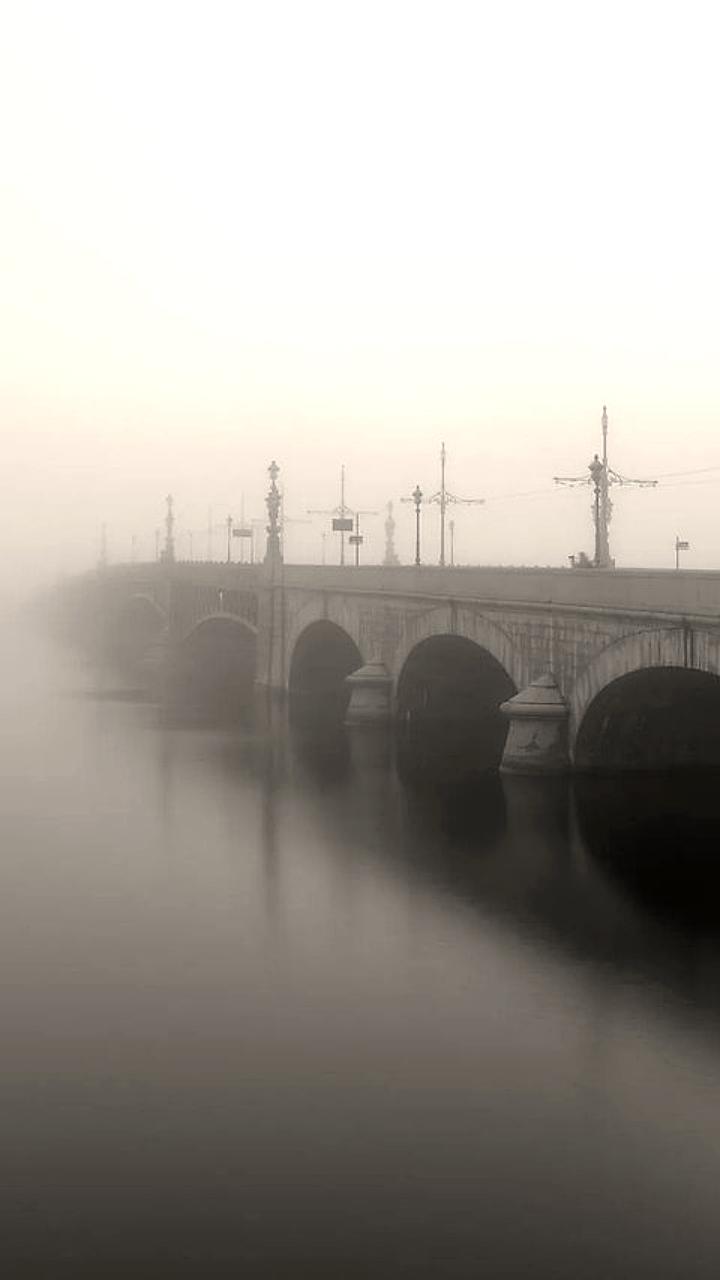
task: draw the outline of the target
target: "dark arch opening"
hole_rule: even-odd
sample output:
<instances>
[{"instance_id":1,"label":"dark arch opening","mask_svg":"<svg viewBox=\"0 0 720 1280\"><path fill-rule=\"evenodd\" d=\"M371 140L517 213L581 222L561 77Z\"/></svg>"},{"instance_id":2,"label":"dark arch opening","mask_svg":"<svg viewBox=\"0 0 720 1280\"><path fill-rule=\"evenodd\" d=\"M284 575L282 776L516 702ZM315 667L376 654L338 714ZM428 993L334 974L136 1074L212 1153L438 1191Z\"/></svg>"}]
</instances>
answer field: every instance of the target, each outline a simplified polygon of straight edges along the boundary
<instances>
[{"instance_id":1,"label":"dark arch opening","mask_svg":"<svg viewBox=\"0 0 720 1280\"><path fill-rule=\"evenodd\" d=\"M575 751L575 767L586 770L646 770L659 771L692 768L720 768L720 677L693 669L667 667L643 669L618 678L599 693L589 707L579 728Z\"/></svg>"},{"instance_id":2,"label":"dark arch opening","mask_svg":"<svg viewBox=\"0 0 720 1280\"><path fill-rule=\"evenodd\" d=\"M175 705L192 714L223 721L237 719L252 706L256 668L256 633L240 621L230 618L216 617L204 620L185 638L174 657L170 694Z\"/></svg>"},{"instance_id":3,"label":"dark arch opening","mask_svg":"<svg viewBox=\"0 0 720 1280\"><path fill-rule=\"evenodd\" d=\"M423 640L410 653L399 678L397 694L397 713L399 733L398 768L405 781L431 776L438 779L458 781L499 766L509 725L499 710L500 704L517 692L513 682L499 661L469 638L453 635L440 635Z\"/></svg>"},{"instance_id":4,"label":"dark arch opening","mask_svg":"<svg viewBox=\"0 0 720 1280\"><path fill-rule=\"evenodd\" d=\"M134 596L124 604L117 616L110 633L108 646L111 658L120 668L128 672L137 672L154 647L158 645L163 635L166 623L163 613L152 600L144 596Z\"/></svg>"},{"instance_id":5,"label":"dark arch opening","mask_svg":"<svg viewBox=\"0 0 720 1280\"><path fill-rule=\"evenodd\" d=\"M294 648L290 667L289 682L290 710L291 717L295 723L337 725L343 721L349 699L349 691L345 683L346 677L363 664L362 655L353 640L342 628L331 622L323 620L310 624L301 634Z\"/></svg>"}]
</instances>

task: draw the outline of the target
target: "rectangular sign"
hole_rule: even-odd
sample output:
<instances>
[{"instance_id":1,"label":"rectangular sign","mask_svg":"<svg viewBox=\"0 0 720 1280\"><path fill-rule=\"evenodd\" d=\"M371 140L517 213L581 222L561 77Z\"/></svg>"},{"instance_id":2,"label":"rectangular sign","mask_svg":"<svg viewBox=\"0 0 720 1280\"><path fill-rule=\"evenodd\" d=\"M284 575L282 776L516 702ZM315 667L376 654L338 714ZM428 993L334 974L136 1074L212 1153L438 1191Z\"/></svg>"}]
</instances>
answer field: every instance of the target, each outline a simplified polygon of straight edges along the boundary
<instances>
[{"instance_id":1,"label":"rectangular sign","mask_svg":"<svg viewBox=\"0 0 720 1280\"><path fill-rule=\"evenodd\" d=\"M352 534L348 540L350 545L362 545L363 541L363 535L358 535Z\"/></svg>"},{"instance_id":2,"label":"rectangular sign","mask_svg":"<svg viewBox=\"0 0 720 1280\"><path fill-rule=\"evenodd\" d=\"M352 532L354 525L352 518L333 518L332 523L332 527L333 531L348 532Z\"/></svg>"},{"instance_id":3,"label":"rectangular sign","mask_svg":"<svg viewBox=\"0 0 720 1280\"><path fill-rule=\"evenodd\" d=\"M248 539L252 537L252 530L249 528L234 528L232 532L232 536L236 538L244 538Z\"/></svg>"},{"instance_id":4,"label":"rectangular sign","mask_svg":"<svg viewBox=\"0 0 720 1280\"><path fill-rule=\"evenodd\" d=\"M690 549L690 545L688 541L678 540L676 542L676 550L686 550Z\"/></svg>"}]
</instances>

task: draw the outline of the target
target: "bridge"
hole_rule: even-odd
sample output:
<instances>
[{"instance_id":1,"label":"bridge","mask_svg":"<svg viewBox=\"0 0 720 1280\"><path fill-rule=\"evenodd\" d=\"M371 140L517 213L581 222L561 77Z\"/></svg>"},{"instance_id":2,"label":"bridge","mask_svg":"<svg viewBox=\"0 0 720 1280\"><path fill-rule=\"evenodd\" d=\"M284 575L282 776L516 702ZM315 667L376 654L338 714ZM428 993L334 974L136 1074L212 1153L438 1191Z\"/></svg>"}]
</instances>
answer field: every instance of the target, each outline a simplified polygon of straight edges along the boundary
<instances>
[{"instance_id":1,"label":"bridge","mask_svg":"<svg viewBox=\"0 0 720 1280\"><path fill-rule=\"evenodd\" d=\"M85 633L116 659L164 672L175 691L213 695L225 703L258 688L286 693L299 709L331 713L354 724L394 723L401 736L432 735L455 725L455 738L473 739L479 765L529 773L565 770L720 765L720 574L712 572L539 568L393 566L313 566L284 564L277 554L258 565L162 562L105 568L74 584L73 611Z\"/></svg>"}]
</instances>

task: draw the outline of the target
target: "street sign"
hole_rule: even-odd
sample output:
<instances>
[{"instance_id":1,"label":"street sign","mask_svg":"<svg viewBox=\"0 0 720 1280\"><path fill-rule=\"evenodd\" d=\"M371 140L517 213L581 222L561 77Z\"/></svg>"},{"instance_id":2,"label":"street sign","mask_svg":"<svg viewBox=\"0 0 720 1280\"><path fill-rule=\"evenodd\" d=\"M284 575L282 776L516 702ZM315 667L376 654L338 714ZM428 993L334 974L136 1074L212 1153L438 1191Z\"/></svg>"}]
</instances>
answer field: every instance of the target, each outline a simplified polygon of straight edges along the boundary
<instances>
[{"instance_id":1,"label":"street sign","mask_svg":"<svg viewBox=\"0 0 720 1280\"><path fill-rule=\"evenodd\" d=\"M676 542L676 550L689 550L690 546L689 541L679 540L679 538Z\"/></svg>"},{"instance_id":2,"label":"street sign","mask_svg":"<svg viewBox=\"0 0 720 1280\"><path fill-rule=\"evenodd\" d=\"M354 545L358 546L363 544L364 539L363 535L359 535L353 534L348 539L350 545Z\"/></svg>"},{"instance_id":3,"label":"street sign","mask_svg":"<svg viewBox=\"0 0 720 1280\"><path fill-rule=\"evenodd\" d=\"M341 518L337 517L332 519L332 530L338 532L347 532L352 533L354 526L353 518Z\"/></svg>"},{"instance_id":4,"label":"street sign","mask_svg":"<svg viewBox=\"0 0 720 1280\"><path fill-rule=\"evenodd\" d=\"M252 538L252 528L243 527L239 528L234 528L231 535L236 538L243 538L248 539Z\"/></svg>"}]
</instances>

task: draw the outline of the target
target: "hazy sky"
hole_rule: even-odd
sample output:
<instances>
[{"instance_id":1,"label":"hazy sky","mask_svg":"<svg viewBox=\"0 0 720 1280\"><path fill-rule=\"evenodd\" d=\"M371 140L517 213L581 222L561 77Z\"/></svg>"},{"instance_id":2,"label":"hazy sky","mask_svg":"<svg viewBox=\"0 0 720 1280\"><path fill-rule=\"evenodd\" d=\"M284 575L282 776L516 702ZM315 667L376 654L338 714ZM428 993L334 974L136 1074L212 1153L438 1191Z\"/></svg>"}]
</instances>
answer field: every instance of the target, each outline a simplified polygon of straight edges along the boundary
<instances>
[{"instance_id":1,"label":"hazy sky","mask_svg":"<svg viewBox=\"0 0 720 1280\"><path fill-rule=\"evenodd\" d=\"M630 477L719 468L658 490L618 492L611 540L619 564L670 565L676 531L691 541L687 567L720 567L720 414L717 34L712 5L364 3L54 3L8 0L0 45L1 190L0 393L3 449L0 500L6 579L92 565L105 520L113 558L151 554L169 488L184 532L234 514L260 515L269 459L281 463L289 516L336 504L340 463L347 464L349 505L378 510L419 484L430 494L437 487L439 442L448 442L448 487L460 494L498 500L456 512L459 560L565 564L568 552L592 546L588 491L499 498L551 486L554 473L582 473L599 443L602 403L610 407L612 464ZM319 558L321 522L288 526L288 558ZM411 555L412 509L396 505L399 550ZM382 520L367 518L370 559L382 555ZM426 556L436 555L436 509L426 515Z\"/></svg>"}]
</instances>

